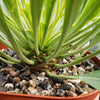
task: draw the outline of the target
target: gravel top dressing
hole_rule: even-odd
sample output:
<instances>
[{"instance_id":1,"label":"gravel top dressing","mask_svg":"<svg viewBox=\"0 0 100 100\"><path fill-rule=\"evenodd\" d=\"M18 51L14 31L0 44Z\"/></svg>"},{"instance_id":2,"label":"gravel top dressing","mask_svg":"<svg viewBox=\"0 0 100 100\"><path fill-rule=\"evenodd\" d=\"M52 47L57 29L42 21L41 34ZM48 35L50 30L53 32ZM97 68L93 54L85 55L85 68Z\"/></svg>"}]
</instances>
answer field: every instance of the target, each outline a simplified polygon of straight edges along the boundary
<instances>
[{"instance_id":1,"label":"gravel top dressing","mask_svg":"<svg viewBox=\"0 0 100 100\"><path fill-rule=\"evenodd\" d=\"M69 97L69 96L73 97L89 93L95 90L90 86L84 82L80 81L81 80L67 79L66 80L60 79L55 79L47 76L45 72L38 72L33 70L27 65L13 65L7 64L1 61L0 62L0 91L4 91L10 93L19 93L26 94L37 95L50 96L54 96L65 97L63 96ZM93 61L89 59L89 60L83 62L79 64L66 68L62 68L53 70L52 73L56 74L57 75L76 75L91 72L96 70L100 70L100 69ZM66 64L71 62L80 55L79 53L74 56L72 56L68 58L63 59L58 62L60 64ZM2 51L6 53L15 58L19 58L18 57L15 52L14 52L11 50L6 51L8 50L3 49Z\"/></svg>"}]
</instances>

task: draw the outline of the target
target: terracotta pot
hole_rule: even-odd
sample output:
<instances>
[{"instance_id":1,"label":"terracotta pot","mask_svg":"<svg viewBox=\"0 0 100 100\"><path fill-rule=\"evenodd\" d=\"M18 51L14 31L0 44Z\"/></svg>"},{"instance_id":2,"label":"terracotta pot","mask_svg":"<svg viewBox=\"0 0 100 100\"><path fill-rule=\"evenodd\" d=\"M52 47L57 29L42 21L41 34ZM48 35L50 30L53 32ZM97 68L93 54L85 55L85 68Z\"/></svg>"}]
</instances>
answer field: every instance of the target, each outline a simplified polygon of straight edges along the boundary
<instances>
[{"instance_id":1,"label":"terracotta pot","mask_svg":"<svg viewBox=\"0 0 100 100\"><path fill-rule=\"evenodd\" d=\"M99 91L96 90L94 91L91 93L90 93L83 95L75 97L60 97L46 96L38 96L32 95L22 94L8 93L4 92L0 92L0 100L99 100ZM93 61L99 66L100 66L100 59L95 56L95 57L92 58ZM0 43L0 50L3 49L7 49L7 47ZM87 54L90 54L92 52L87 52Z\"/></svg>"},{"instance_id":2,"label":"terracotta pot","mask_svg":"<svg viewBox=\"0 0 100 100\"><path fill-rule=\"evenodd\" d=\"M1 43L0 44L0 50L3 49L8 49L6 46Z\"/></svg>"}]
</instances>

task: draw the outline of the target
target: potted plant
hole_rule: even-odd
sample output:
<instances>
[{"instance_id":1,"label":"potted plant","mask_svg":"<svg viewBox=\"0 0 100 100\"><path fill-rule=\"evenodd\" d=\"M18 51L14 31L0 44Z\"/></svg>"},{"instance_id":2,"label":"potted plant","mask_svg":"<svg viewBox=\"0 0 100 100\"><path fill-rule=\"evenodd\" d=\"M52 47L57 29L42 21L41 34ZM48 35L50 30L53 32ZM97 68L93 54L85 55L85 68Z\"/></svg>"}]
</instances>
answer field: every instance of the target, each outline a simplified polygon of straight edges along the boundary
<instances>
[{"instance_id":1,"label":"potted plant","mask_svg":"<svg viewBox=\"0 0 100 100\"><path fill-rule=\"evenodd\" d=\"M60 69L68 68L72 66L72 67L77 68L73 65L76 65L91 58L97 63L96 64L100 66L100 61L97 57L93 58L96 55L100 53L100 49L90 54L88 53L90 55L85 55L87 51L97 43L100 42L100 17L99 13L100 5L99 7L100 1L100 0L27 0L2 0L3 4L4 5L0 5L0 42L15 52L16 57L9 54L9 50L5 52L6 51L1 50L0 53L0 59L4 62L9 64L7 68L3 68L0 72L1 72L7 75L9 83L11 83L11 79L13 81L14 85L14 86L6 84L5 87L8 88L8 87L13 88L17 86L18 87L17 83L21 83L21 81L24 78L24 81L22 85L27 83L25 79L30 82L31 88L29 86L28 90L33 93L37 90L32 90L34 86L33 81L28 80L27 77L30 77L30 70L35 73L39 73L41 71L46 72L41 74L45 76L45 74L54 79L52 82L57 79L57 80L61 79L60 81L63 79L72 79L77 80L77 79L82 81L84 85L87 83L94 88L100 90L100 70L87 73L79 75L76 74L72 75L65 75L59 74L58 76L56 72ZM42 96L29 95L21 94L16 94L10 93L0 92L0 97L4 100L8 100L6 99L13 100L14 98L17 100L34 100L32 99L39 100L43 100L41 99L49 100L53 99L58 100L64 99L65 100L75 100L96 99L98 100L98 96L96 96L100 93L97 91L93 91L93 92L88 94L74 97L64 97ZM42 86L44 89L47 84L45 81L45 84L38 84ZM74 57L68 62L64 60L69 59L71 59L68 57ZM37 77L41 80L40 81L44 81L44 79L42 80L42 77ZM91 43L88 45L84 45L86 44L90 41L91 39ZM80 54L76 57L72 56L77 54L78 53ZM66 85L68 86L72 86L73 88L72 84ZM6 10L3 10L3 7L5 7ZM22 73L22 76L20 76L20 73ZM64 91L64 89L66 87L62 87ZM24 88L26 94L27 91ZM61 83L59 87L61 88ZM0 47L2 46L0 43Z\"/></svg>"}]
</instances>

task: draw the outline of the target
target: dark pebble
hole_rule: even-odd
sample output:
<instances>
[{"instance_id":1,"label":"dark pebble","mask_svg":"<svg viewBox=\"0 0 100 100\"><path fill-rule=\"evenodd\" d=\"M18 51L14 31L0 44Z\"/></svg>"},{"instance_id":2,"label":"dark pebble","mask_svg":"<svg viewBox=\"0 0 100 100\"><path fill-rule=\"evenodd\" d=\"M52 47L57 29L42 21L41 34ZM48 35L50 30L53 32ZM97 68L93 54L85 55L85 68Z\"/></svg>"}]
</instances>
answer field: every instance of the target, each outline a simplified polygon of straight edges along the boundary
<instances>
[{"instance_id":1,"label":"dark pebble","mask_svg":"<svg viewBox=\"0 0 100 100\"><path fill-rule=\"evenodd\" d=\"M5 83L7 80L7 76L6 75L2 75L4 74L0 72L0 84Z\"/></svg>"},{"instance_id":2,"label":"dark pebble","mask_svg":"<svg viewBox=\"0 0 100 100\"><path fill-rule=\"evenodd\" d=\"M15 87L20 89L21 88L20 83L16 83Z\"/></svg>"},{"instance_id":3,"label":"dark pebble","mask_svg":"<svg viewBox=\"0 0 100 100\"><path fill-rule=\"evenodd\" d=\"M28 81L32 78L29 76L25 77L22 77L21 80L25 80Z\"/></svg>"},{"instance_id":4,"label":"dark pebble","mask_svg":"<svg viewBox=\"0 0 100 100\"><path fill-rule=\"evenodd\" d=\"M96 70L100 70L100 66L99 68L98 65L94 65L94 69Z\"/></svg>"},{"instance_id":5,"label":"dark pebble","mask_svg":"<svg viewBox=\"0 0 100 100\"><path fill-rule=\"evenodd\" d=\"M82 83L77 84L82 88L84 87L84 84Z\"/></svg>"},{"instance_id":6,"label":"dark pebble","mask_svg":"<svg viewBox=\"0 0 100 100\"><path fill-rule=\"evenodd\" d=\"M80 94L84 92L84 90L79 86L77 86L76 89L76 93Z\"/></svg>"},{"instance_id":7,"label":"dark pebble","mask_svg":"<svg viewBox=\"0 0 100 100\"><path fill-rule=\"evenodd\" d=\"M49 81L45 80L43 82L38 85L41 87L41 88L46 90L48 86L48 82Z\"/></svg>"},{"instance_id":8,"label":"dark pebble","mask_svg":"<svg viewBox=\"0 0 100 100\"><path fill-rule=\"evenodd\" d=\"M78 64L77 63L76 67L80 67L82 65Z\"/></svg>"},{"instance_id":9,"label":"dark pebble","mask_svg":"<svg viewBox=\"0 0 100 100\"><path fill-rule=\"evenodd\" d=\"M8 64L0 60L0 64L1 68L7 67L8 65Z\"/></svg>"},{"instance_id":10,"label":"dark pebble","mask_svg":"<svg viewBox=\"0 0 100 100\"><path fill-rule=\"evenodd\" d=\"M58 79L52 78L52 80L54 84L59 83L64 84L64 83L63 79Z\"/></svg>"},{"instance_id":11,"label":"dark pebble","mask_svg":"<svg viewBox=\"0 0 100 100\"><path fill-rule=\"evenodd\" d=\"M81 63L85 66L90 66L92 64L88 61L85 61Z\"/></svg>"},{"instance_id":12,"label":"dark pebble","mask_svg":"<svg viewBox=\"0 0 100 100\"><path fill-rule=\"evenodd\" d=\"M7 80L8 83L13 83L13 77L11 76L9 76Z\"/></svg>"},{"instance_id":13,"label":"dark pebble","mask_svg":"<svg viewBox=\"0 0 100 100\"><path fill-rule=\"evenodd\" d=\"M68 84L64 84L59 88L65 90L69 90L73 87L72 86Z\"/></svg>"}]
</instances>

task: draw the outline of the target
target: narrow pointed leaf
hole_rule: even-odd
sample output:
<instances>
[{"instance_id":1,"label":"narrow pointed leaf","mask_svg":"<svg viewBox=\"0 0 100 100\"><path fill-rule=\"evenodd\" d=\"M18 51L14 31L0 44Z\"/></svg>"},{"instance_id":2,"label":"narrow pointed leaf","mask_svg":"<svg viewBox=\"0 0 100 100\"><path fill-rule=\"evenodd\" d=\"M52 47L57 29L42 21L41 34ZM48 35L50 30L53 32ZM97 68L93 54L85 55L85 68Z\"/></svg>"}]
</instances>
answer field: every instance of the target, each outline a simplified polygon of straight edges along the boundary
<instances>
[{"instance_id":1,"label":"narrow pointed leaf","mask_svg":"<svg viewBox=\"0 0 100 100\"><path fill-rule=\"evenodd\" d=\"M38 34L39 22L41 14L43 3L44 0L30 0L31 2L30 1L31 5L31 9L32 17L33 29L33 33L34 37L33 35L34 39L34 43L36 54L39 55L38 41Z\"/></svg>"},{"instance_id":2,"label":"narrow pointed leaf","mask_svg":"<svg viewBox=\"0 0 100 100\"><path fill-rule=\"evenodd\" d=\"M47 36L50 22L52 11L56 0L46 0L46 4L45 13L45 20L44 18L45 22L45 26L44 31L43 38L41 46L42 50L44 47L45 41Z\"/></svg>"}]
</instances>

